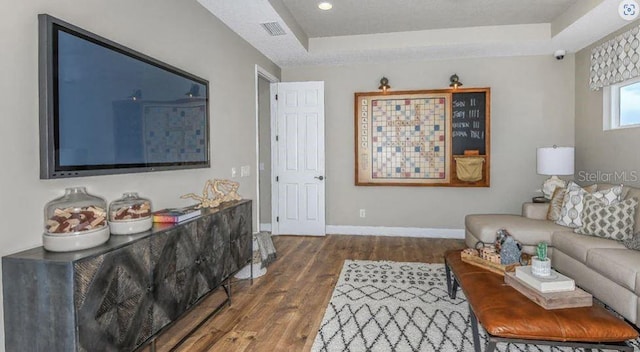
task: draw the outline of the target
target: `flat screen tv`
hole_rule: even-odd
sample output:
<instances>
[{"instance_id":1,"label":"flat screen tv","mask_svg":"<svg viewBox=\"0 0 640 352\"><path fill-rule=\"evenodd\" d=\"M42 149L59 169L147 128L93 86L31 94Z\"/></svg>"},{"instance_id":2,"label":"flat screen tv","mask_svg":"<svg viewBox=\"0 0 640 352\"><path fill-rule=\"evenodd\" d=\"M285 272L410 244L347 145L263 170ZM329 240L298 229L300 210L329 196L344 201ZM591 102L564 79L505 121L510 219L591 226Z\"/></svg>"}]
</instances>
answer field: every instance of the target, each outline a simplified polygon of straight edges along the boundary
<instances>
[{"instance_id":1,"label":"flat screen tv","mask_svg":"<svg viewBox=\"0 0 640 352\"><path fill-rule=\"evenodd\" d=\"M39 53L40 149L41 179L60 178L209 167L209 88L208 81L48 15L40 14L39 19Z\"/></svg>"}]
</instances>

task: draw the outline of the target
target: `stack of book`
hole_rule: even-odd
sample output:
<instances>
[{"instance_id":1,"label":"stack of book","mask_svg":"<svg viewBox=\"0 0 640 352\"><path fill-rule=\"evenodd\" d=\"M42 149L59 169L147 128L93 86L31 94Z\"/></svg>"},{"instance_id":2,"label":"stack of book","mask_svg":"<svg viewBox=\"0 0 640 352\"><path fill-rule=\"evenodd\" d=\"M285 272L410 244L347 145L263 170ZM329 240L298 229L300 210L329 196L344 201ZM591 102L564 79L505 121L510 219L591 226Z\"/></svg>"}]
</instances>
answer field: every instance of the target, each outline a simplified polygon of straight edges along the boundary
<instances>
[{"instance_id":1,"label":"stack of book","mask_svg":"<svg viewBox=\"0 0 640 352\"><path fill-rule=\"evenodd\" d=\"M572 279L559 273L552 269L550 277L541 277L533 274L530 266L522 266L520 267L516 267L515 274L516 278L519 279L536 290L543 293L572 291L575 290L575 281Z\"/></svg>"},{"instance_id":2,"label":"stack of book","mask_svg":"<svg viewBox=\"0 0 640 352\"><path fill-rule=\"evenodd\" d=\"M191 207L179 208L172 208L164 209L157 211L153 213L153 222L160 223L176 223L191 219L198 216L202 213L201 209L195 209L192 205Z\"/></svg>"}]
</instances>

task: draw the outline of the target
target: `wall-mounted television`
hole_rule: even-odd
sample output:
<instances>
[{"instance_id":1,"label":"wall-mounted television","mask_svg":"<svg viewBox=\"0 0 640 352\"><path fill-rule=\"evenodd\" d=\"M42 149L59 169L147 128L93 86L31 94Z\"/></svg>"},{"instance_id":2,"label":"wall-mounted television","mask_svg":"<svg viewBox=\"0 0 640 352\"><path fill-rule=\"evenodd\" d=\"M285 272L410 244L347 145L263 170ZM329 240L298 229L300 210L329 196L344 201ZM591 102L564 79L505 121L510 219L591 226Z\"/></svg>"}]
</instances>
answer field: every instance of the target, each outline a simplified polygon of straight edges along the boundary
<instances>
[{"instance_id":1,"label":"wall-mounted television","mask_svg":"<svg viewBox=\"0 0 640 352\"><path fill-rule=\"evenodd\" d=\"M39 17L39 84L40 116L40 179L46 179L209 167L209 86L208 81L48 15L42 13Z\"/></svg>"}]
</instances>

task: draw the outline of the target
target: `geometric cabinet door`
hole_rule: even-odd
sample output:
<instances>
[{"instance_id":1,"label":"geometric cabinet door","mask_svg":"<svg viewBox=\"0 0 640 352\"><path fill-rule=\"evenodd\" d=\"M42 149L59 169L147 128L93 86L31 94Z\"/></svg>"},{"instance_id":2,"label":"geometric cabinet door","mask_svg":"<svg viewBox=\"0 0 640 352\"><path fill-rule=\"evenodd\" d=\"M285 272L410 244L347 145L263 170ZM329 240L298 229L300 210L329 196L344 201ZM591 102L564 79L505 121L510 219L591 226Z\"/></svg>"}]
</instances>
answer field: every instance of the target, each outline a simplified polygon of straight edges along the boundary
<instances>
[{"instance_id":1,"label":"geometric cabinet door","mask_svg":"<svg viewBox=\"0 0 640 352\"><path fill-rule=\"evenodd\" d=\"M144 239L132 245L111 252L105 255L75 262L75 301L78 323L79 349L87 351L110 350L131 350L146 340L153 334L152 323L153 299L151 289L151 263L149 239Z\"/></svg>"}]
</instances>

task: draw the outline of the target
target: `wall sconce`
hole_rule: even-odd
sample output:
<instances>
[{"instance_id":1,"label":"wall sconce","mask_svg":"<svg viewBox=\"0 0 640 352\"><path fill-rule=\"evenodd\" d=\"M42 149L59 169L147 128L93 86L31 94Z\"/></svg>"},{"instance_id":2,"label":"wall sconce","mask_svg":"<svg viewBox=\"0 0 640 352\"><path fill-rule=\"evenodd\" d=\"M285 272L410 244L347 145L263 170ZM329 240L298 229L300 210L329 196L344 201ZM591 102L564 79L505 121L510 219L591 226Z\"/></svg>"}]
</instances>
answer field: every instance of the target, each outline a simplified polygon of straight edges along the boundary
<instances>
[{"instance_id":1,"label":"wall sconce","mask_svg":"<svg viewBox=\"0 0 640 352\"><path fill-rule=\"evenodd\" d=\"M457 89L459 87L463 85L462 82L459 81L459 79L458 75L454 73L454 74L450 76L450 82L449 86L453 88L453 89Z\"/></svg>"},{"instance_id":2,"label":"wall sconce","mask_svg":"<svg viewBox=\"0 0 640 352\"><path fill-rule=\"evenodd\" d=\"M132 92L132 94L128 96L128 98L134 101L139 100L137 99L142 99L142 94L141 89L134 89Z\"/></svg>"},{"instance_id":3,"label":"wall sconce","mask_svg":"<svg viewBox=\"0 0 640 352\"><path fill-rule=\"evenodd\" d=\"M196 84L192 84L190 90L184 94L190 98L197 97L199 97L200 96L199 91L199 86Z\"/></svg>"},{"instance_id":4,"label":"wall sconce","mask_svg":"<svg viewBox=\"0 0 640 352\"><path fill-rule=\"evenodd\" d=\"M385 92L391 88L392 87L388 84L389 82L389 81L386 77L382 77L380 80L380 86L377 88L383 91L383 93L387 93Z\"/></svg>"}]
</instances>

